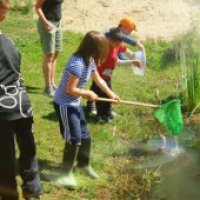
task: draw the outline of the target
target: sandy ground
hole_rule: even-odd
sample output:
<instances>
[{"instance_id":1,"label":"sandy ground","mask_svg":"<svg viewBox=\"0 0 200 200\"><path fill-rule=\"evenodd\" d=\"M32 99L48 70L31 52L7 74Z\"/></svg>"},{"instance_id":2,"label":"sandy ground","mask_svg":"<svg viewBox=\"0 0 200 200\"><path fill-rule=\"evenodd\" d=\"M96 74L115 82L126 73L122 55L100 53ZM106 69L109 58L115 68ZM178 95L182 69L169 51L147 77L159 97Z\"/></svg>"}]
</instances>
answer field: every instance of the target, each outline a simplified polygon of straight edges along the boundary
<instances>
[{"instance_id":1,"label":"sandy ground","mask_svg":"<svg viewBox=\"0 0 200 200\"><path fill-rule=\"evenodd\" d=\"M160 38L169 40L178 35L187 31L190 26L192 19L192 17L197 10L200 9L200 0L179 0L64 0L63 13L63 25L65 30L84 33L90 30L98 30L103 32L113 25L117 25L120 19L125 16L129 16L134 18L137 24L138 32L134 34L143 41L147 38Z\"/></svg>"}]
</instances>

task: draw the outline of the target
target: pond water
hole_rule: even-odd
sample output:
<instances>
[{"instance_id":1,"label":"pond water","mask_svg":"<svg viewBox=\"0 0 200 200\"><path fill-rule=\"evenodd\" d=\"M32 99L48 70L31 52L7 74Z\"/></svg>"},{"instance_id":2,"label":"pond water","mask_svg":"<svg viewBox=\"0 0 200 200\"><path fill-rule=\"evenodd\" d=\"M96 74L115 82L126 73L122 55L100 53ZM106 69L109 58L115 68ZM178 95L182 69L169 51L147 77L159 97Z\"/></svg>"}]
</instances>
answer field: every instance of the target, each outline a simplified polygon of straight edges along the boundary
<instances>
[{"instance_id":1,"label":"pond water","mask_svg":"<svg viewBox=\"0 0 200 200\"><path fill-rule=\"evenodd\" d=\"M158 184L153 188L149 198L149 200L200 200L200 156L199 152L192 147L194 142L195 136L195 131L187 127L183 132L178 139L178 143L172 138L168 139L167 144L165 149L159 150L158 149L161 144L160 139L156 138L149 140L145 143L136 144L134 149L132 151L132 155L138 157L145 156L141 164L135 167L142 169L149 169L156 168L160 167L160 171L162 179L162 182Z\"/></svg>"}]
</instances>

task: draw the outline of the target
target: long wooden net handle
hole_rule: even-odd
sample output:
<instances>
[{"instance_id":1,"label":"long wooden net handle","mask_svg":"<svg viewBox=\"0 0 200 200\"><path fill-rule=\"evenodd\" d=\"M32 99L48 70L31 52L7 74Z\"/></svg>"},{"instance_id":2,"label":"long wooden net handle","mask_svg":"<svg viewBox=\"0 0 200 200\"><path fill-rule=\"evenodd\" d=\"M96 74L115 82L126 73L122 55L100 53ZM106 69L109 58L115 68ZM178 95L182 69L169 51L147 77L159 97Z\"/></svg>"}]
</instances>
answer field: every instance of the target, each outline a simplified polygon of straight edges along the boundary
<instances>
[{"instance_id":1,"label":"long wooden net handle","mask_svg":"<svg viewBox=\"0 0 200 200\"><path fill-rule=\"evenodd\" d=\"M136 102L134 101L120 100L120 103L125 104L137 106L142 106L156 108L162 107L159 105L146 103ZM118 101L113 99L103 98L98 98L97 101L109 102L114 103L118 103Z\"/></svg>"}]
</instances>

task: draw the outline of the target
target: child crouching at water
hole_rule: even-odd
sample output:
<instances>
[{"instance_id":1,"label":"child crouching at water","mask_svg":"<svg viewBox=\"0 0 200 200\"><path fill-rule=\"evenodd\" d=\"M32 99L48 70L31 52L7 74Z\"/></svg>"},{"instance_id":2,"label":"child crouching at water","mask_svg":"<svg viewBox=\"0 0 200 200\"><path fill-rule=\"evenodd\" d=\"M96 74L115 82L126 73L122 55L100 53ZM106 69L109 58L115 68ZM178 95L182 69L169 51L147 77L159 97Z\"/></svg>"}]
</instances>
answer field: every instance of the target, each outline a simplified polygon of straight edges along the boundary
<instances>
[{"instance_id":1,"label":"child crouching at water","mask_svg":"<svg viewBox=\"0 0 200 200\"><path fill-rule=\"evenodd\" d=\"M112 76L113 72L117 65L117 64L131 66L131 64L133 64L139 67L141 66L141 62L138 60L133 60L134 55L132 51L125 47L122 42L123 42L123 38L124 34L117 28L112 28L109 32L105 33L108 40L109 46L109 51L107 57L105 61L99 65L97 69L100 76L105 82L109 88L111 88L111 84ZM96 104L97 113L99 118L100 122L106 122L115 117L115 113L112 109L112 104L109 102L105 102L97 101ZM92 85L90 89L97 94L99 95L97 96L108 98L109 96L93 81ZM123 53L129 58L131 59L128 60L122 60L118 59L118 55L119 53ZM94 107L92 102L87 102L87 107L89 111L93 109Z\"/></svg>"},{"instance_id":2,"label":"child crouching at water","mask_svg":"<svg viewBox=\"0 0 200 200\"><path fill-rule=\"evenodd\" d=\"M96 101L98 97L93 91L83 89L88 80L90 75L97 86L109 96L107 97L120 101L120 98L113 92L109 88L106 83L102 80L97 71L96 66L101 64L105 59L107 55L108 51L108 41L105 36L95 31L89 31L86 35L82 41L78 49L72 56L68 62L66 68L59 86L56 92L54 99L54 107L57 114L59 118L60 130L61 133L66 142L65 143L63 162L65 169L66 176L58 180L58 183L64 185L68 187L76 187L77 185L76 181L73 175L73 166L77 159L77 168L83 171L92 178L97 178L99 177L93 169L90 164L90 160L91 140L87 127L87 121L86 123L84 112L80 103L81 97L85 98L91 101Z\"/></svg>"}]
</instances>

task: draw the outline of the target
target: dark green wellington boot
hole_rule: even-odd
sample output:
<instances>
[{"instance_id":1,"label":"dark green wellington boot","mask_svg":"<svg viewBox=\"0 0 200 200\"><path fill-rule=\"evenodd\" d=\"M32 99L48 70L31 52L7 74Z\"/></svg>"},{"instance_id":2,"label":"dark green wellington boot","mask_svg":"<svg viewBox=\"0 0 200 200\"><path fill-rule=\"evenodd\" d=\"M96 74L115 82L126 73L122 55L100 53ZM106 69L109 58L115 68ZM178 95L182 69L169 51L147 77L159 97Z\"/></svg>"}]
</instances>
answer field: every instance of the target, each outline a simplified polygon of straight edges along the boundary
<instances>
[{"instance_id":1,"label":"dark green wellington boot","mask_svg":"<svg viewBox=\"0 0 200 200\"><path fill-rule=\"evenodd\" d=\"M81 170L83 172L90 177L94 179L98 179L99 177L99 175L95 172L90 163L91 147L91 139L81 140L81 145L78 153L77 160L78 160L77 169Z\"/></svg>"},{"instance_id":2,"label":"dark green wellington boot","mask_svg":"<svg viewBox=\"0 0 200 200\"><path fill-rule=\"evenodd\" d=\"M58 185L62 185L72 189L77 187L77 183L75 179L73 174L73 170L74 164L77 158L77 155L79 150L79 146L73 145L71 145L66 142L65 145L63 160L63 162L65 173L63 177L59 178L56 182Z\"/></svg>"}]
</instances>

